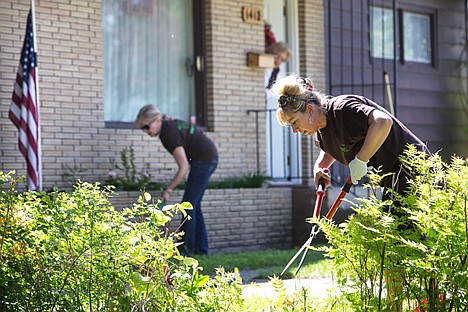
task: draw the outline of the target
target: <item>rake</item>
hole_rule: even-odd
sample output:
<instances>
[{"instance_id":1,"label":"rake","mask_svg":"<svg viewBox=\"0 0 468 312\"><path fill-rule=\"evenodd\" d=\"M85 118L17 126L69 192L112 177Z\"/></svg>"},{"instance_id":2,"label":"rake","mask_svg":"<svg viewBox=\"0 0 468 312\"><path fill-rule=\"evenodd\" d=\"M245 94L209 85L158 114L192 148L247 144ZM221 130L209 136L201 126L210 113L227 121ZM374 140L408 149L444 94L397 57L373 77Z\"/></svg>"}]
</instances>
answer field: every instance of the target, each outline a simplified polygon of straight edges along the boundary
<instances>
[{"instance_id":1,"label":"rake","mask_svg":"<svg viewBox=\"0 0 468 312\"><path fill-rule=\"evenodd\" d=\"M312 242L315 237L320 231L319 227L315 223L311 230L309 237L306 241L285 267L279 276L282 276L303 251L303 253L297 269L293 275L297 275L305 259L307 253ZM345 183L342 187L340 192L325 217L326 219L330 220L333 218L343 199L349 192L352 185L351 177L349 176ZM325 184L323 178L319 180L319 185L316 192L316 200L313 217L315 218L319 218L324 194Z\"/></svg>"}]
</instances>

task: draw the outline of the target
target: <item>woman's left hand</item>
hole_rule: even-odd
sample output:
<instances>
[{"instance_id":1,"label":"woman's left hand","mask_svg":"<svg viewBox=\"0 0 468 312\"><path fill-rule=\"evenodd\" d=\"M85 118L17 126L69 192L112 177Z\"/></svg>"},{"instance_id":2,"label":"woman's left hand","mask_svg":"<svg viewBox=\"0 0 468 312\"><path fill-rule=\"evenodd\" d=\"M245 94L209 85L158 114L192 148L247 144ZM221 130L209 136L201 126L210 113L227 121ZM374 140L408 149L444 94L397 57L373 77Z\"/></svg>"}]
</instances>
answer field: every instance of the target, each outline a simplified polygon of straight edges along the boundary
<instances>
[{"instance_id":1,"label":"woman's left hand","mask_svg":"<svg viewBox=\"0 0 468 312\"><path fill-rule=\"evenodd\" d=\"M362 177L367 174L368 170L367 164L368 163L361 160L356 156L349 164L349 165L351 180L353 184L357 184Z\"/></svg>"}]
</instances>

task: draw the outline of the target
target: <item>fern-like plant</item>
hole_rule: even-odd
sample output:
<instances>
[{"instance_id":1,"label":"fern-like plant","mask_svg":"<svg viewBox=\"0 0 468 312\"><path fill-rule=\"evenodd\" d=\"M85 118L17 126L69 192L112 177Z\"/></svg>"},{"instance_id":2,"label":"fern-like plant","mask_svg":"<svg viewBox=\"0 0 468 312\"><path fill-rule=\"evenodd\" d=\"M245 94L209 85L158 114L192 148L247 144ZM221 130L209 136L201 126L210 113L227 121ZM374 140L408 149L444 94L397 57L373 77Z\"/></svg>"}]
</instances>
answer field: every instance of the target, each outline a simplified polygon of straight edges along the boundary
<instances>
[{"instance_id":1,"label":"fern-like plant","mask_svg":"<svg viewBox=\"0 0 468 312\"><path fill-rule=\"evenodd\" d=\"M449 164L443 162L437 154L429 158L411 147L402 158L405 169L412 173L409 192L406 196L397 195L391 200L384 202L375 196L361 200L353 207L356 213L340 226L325 220L319 221L320 226L331 244L323 248L334 261L339 283L355 311L383 311L392 310L400 306L405 311L464 311L468 305L468 222L467 209L468 187L468 161L455 156ZM402 217L386 212L389 206L402 212ZM380 177L373 177L367 187L378 188L372 181L377 182Z\"/></svg>"}]
</instances>

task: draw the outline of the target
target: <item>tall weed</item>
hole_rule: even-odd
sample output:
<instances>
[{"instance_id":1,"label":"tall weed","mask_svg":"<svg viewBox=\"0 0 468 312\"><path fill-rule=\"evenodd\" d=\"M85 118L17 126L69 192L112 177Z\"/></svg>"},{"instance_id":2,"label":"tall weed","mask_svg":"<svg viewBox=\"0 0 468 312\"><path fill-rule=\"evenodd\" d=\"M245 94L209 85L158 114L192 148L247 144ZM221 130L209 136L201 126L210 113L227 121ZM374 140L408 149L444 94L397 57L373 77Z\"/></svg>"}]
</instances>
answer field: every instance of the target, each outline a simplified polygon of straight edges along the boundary
<instances>
[{"instance_id":1,"label":"tall weed","mask_svg":"<svg viewBox=\"0 0 468 312\"><path fill-rule=\"evenodd\" d=\"M338 226L326 220L316 220L328 238L330 246L323 248L334 261L341 288L355 311L393 311L399 308L409 311L466 311L468 304L468 238L467 206L468 186L468 161L455 156L449 164L443 162L437 154L429 158L411 148L402 158L406 170L411 173L410 189L407 196L394 195L391 200L384 202L374 195L366 199L360 199L359 204L354 206L355 214L346 222ZM374 174L368 187L375 191L377 183L382 177ZM389 207L400 214L387 213Z\"/></svg>"}]
</instances>

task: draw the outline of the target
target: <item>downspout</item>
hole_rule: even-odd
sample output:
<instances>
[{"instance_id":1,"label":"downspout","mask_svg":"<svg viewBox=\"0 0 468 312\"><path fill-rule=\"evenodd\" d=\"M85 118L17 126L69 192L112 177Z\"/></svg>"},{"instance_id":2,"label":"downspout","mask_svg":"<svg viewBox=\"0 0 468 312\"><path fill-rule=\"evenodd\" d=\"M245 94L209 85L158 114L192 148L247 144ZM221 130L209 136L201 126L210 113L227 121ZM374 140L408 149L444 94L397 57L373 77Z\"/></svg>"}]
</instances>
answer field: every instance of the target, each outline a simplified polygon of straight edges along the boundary
<instances>
[{"instance_id":1,"label":"downspout","mask_svg":"<svg viewBox=\"0 0 468 312\"><path fill-rule=\"evenodd\" d=\"M393 94L394 92L393 99L393 103L395 118L397 115L398 91L397 82L397 56L398 51L397 42L398 38L397 33L397 15L396 0L393 0L393 19L394 19L393 23L394 29L393 33L394 37L393 39L394 43L394 47L393 68Z\"/></svg>"}]
</instances>

